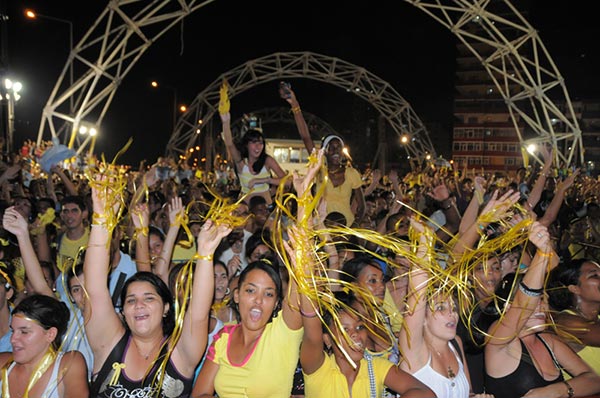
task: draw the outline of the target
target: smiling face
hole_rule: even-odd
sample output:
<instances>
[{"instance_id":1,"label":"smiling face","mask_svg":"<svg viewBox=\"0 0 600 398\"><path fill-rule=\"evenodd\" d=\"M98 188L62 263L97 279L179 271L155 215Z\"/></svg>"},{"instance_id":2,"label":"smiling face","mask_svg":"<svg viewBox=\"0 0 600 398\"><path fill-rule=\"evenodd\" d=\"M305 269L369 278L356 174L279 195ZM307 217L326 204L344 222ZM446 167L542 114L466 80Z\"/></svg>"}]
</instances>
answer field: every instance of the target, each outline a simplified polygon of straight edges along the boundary
<instances>
[{"instance_id":1,"label":"smiling face","mask_svg":"<svg viewBox=\"0 0 600 398\"><path fill-rule=\"evenodd\" d=\"M264 140L261 138L257 138L248 142L247 146L248 154L249 159L253 160L258 159L259 155L260 156L264 149L265 143L264 145Z\"/></svg>"},{"instance_id":2,"label":"smiling face","mask_svg":"<svg viewBox=\"0 0 600 398\"><path fill-rule=\"evenodd\" d=\"M267 272L260 269L253 269L247 273L234 294L234 300L238 305L239 312L243 326L250 330L262 330L270 320L279 302L279 293L277 290L275 282Z\"/></svg>"},{"instance_id":3,"label":"smiling face","mask_svg":"<svg viewBox=\"0 0 600 398\"><path fill-rule=\"evenodd\" d=\"M162 332L162 323L163 317L168 311L169 305L165 304L153 285L151 283L142 281L135 281L129 284L123 307L122 312L126 322L132 332L141 335L145 335L153 333L159 330Z\"/></svg>"},{"instance_id":4,"label":"smiling face","mask_svg":"<svg viewBox=\"0 0 600 398\"><path fill-rule=\"evenodd\" d=\"M324 338L326 345L331 346L336 354L336 357L341 357L341 352L343 351L349 355L354 362L359 362L364 353L368 338L368 331L362 320L358 317L345 311L340 311L338 315L343 330L350 340L349 342L344 336L344 333L335 324L329 325L337 340L341 346L341 350L335 343L329 334L324 334Z\"/></svg>"},{"instance_id":5,"label":"smiling face","mask_svg":"<svg viewBox=\"0 0 600 398\"><path fill-rule=\"evenodd\" d=\"M342 151L343 147L342 142L338 139L332 139L327 146L325 155L326 155L328 166L335 165L340 165L342 158Z\"/></svg>"},{"instance_id":6,"label":"smiling face","mask_svg":"<svg viewBox=\"0 0 600 398\"><path fill-rule=\"evenodd\" d=\"M226 268L222 264L216 263L214 267L215 289L214 298L216 302L221 302L225 298L228 286L229 280Z\"/></svg>"},{"instance_id":7,"label":"smiling face","mask_svg":"<svg viewBox=\"0 0 600 398\"><path fill-rule=\"evenodd\" d=\"M23 313L16 314L12 317L11 326L13 333L10 340L13 348L13 357L16 363L21 364L36 364L47 351L56 337L57 333L57 329L53 327L46 330L35 321L27 318Z\"/></svg>"}]
</instances>

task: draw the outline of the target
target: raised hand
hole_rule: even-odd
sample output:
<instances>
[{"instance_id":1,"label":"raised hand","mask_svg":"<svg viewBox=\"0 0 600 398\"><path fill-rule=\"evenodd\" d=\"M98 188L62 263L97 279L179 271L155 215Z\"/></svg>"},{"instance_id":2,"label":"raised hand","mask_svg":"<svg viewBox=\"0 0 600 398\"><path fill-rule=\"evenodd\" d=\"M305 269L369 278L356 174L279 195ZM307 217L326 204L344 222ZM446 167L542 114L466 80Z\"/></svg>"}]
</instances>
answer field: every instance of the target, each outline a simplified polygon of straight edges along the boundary
<instances>
[{"instance_id":1,"label":"raised hand","mask_svg":"<svg viewBox=\"0 0 600 398\"><path fill-rule=\"evenodd\" d=\"M547 227L536 221L533 223L529 232L529 240L541 251L546 253L552 251L551 239Z\"/></svg>"},{"instance_id":2,"label":"raised hand","mask_svg":"<svg viewBox=\"0 0 600 398\"><path fill-rule=\"evenodd\" d=\"M132 221L136 230L137 230L149 227L149 208L147 203L140 203L135 205L132 212Z\"/></svg>"},{"instance_id":3,"label":"raised hand","mask_svg":"<svg viewBox=\"0 0 600 398\"><path fill-rule=\"evenodd\" d=\"M184 212L184 208L182 203L182 199L178 196L172 198L168 206L168 211L170 226L178 228L181 223L182 217Z\"/></svg>"},{"instance_id":4,"label":"raised hand","mask_svg":"<svg viewBox=\"0 0 600 398\"><path fill-rule=\"evenodd\" d=\"M322 147L317 153L317 162L309 166L309 169L304 177L300 176L297 172L294 172L293 177L293 186L296 191L296 195L299 197L303 196L305 192L309 189L315 177L322 165L323 161L324 150Z\"/></svg>"},{"instance_id":5,"label":"raised hand","mask_svg":"<svg viewBox=\"0 0 600 398\"><path fill-rule=\"evenodd\" d=\"M29 233L28 228L28 224L21 214L16 210L13 205L5 210L2 222L3 228L18 237L27 235Z\"/></svg>"},{"instance_id":6,"label":"raised hand","mask_svg":"<svg viewBox=\"0 0 600 398\"><path fill-rule=\"evenodd\" d=\"M197 240L198 254L202 256L211 255L213 254L221 241L223 237L227 236L231 232L232 228L225 225L216 225L213 221L209 219L203 225L198 235Z\"/></svg>"},{"instance_id":7,"label":"raised hand","mask_svg":"<svg viewBox=\"0 0 600 398\"><path fill-rule=\"evenodd\" d=\"M494 211L494 216L495 220L502 219L509 209L517 203L520 198L520 192L511 190L509 190L505 193L498 199L498 190L493 192L493 193L490 199L481 212L481 215L487 214Z\"/></svg>"}]
</instances>

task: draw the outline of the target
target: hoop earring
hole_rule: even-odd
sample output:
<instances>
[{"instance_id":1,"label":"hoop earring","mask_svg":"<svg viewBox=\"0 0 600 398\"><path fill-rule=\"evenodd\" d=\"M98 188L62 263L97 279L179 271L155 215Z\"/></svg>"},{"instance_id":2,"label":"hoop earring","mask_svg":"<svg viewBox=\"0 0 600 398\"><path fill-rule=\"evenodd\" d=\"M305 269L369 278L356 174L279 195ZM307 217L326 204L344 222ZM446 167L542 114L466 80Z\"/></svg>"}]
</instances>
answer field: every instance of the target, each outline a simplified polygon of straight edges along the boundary
<instances>
[{"instance_id":1,"label":"hoop earring","mask_svg":"<svg viewBox=\"0 0 600 398\"><path fill-rule=\"evenodd\" d=\"M231 292L230 288L228 287L225 292L225 295L229 295Z\"/></svg>"}]
</instances>

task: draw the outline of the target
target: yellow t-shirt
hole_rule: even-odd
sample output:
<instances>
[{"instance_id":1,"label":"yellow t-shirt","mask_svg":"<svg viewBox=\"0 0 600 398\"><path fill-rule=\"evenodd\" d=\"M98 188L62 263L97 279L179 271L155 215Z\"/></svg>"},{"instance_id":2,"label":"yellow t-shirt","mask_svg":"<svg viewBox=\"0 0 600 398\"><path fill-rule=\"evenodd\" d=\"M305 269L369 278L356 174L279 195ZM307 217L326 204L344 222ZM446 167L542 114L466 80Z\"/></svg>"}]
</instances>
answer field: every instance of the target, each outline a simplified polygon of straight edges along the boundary
<instances>
[{"instance_id":1,"label":"yellow t-shirt","mask_svg":"<svg viewBox=\"0 0 600 398\"><path fill-rule=\"evenodd\" d=\"M347 379L341 371L335 360L334 355L326 355L324 362L318 370L309 375L303 373L305 386L305 398L329 398L333 397L338 398L370 398L370 382L368 372L368 364L366 359L361 359L358 373L352 387L352 392L350 395ZM373 371L375 378L376 396L381 397L385 386L384 383L389 369L394 365L384 358L372 357Z\"/></svg>"},{"instance_id":2,"label":"yellow t-shirt","mask_svg":"<svg viewBox=\"0 0 600 398\"><path fill-rule=\"evenodd\" d=\"M249 397L272 398L289 398L292 388L294 373L298 363L299 355L299 349L304 329L294 330L289 329L280 312L266 327L253 349L243 363L235 364L230 362L228 354L229 339L234 330L241 325L225 325L214 338L206 358L219 366L214 382L215 391L220 398L242 398Z\"/></svg>"},{"instance_id":3,"label":"yellow t-shirt","mask_svg":"<svg viewBox=\"0 0 600 398\"><path fill-rule=\"evenodd\" d=\"M187 248L178 243L174 247L172 257L172 263L187 263L195 255L197 251L195 239L193 243L189 248Z\"/></svg>"},{"instance_id":4,"label":"yellow t-shirt","mask_svg":"<svg viewBox=\"0 0 600 398\"><path fill-rule=\"evenodd\" d=\"M64 257L68 257L74 260L80 248L87 247L88 242L89 238L89 228L85 228L84 233L80 239L74 240L69 239L65 233L60 239L59 246L59 255Z\"/></svg>"},{"instance_id":5,"label":"yellow t-shirt","mask_svg":"<svg viewBox=\"0 0 600 398\"><path fill-rule=\"evenodd\" d=\"M600 374L600 347L598 347L587 345L581 350L577 353L592 369L592 370L598 374ZM567 372L563 371L563 375L566 380L568 380L572 378ZM568 314L575 315L575 312L571 310L564 310L563 312Z\"/></svg>"},{"instance_id":6,"label":"yellow t-shirt","mask_svg":"<svg viewBox=\"0 0 600 398\"><path fill-rule=\"evenodd\" d=\"M383 306L385 313L389 315L391 321L392 331L395 333L399 333L402 326L403 318L402 320L402 315L400 311L397 307L392 296L390 294L388 289L386 289L384 299Z\"/></svg>"},{"instance_id":7,"label":"yellow t-shirt","mask_svg":"<svg viewBox=\"0 0 600 398\"><path fill-rule=\"evenodd\" d=\"M327 202L327 213L338 212L344 215L347 221L346 225L349 226L354 222L355 217L352 211L351 206L352 190L362 187L362 181L360 173L355 169L351 167L345 168L345 180L340 186L334 187L330 179L328 179L325 187L324 196Z\"/></svg>"}]
</instances>

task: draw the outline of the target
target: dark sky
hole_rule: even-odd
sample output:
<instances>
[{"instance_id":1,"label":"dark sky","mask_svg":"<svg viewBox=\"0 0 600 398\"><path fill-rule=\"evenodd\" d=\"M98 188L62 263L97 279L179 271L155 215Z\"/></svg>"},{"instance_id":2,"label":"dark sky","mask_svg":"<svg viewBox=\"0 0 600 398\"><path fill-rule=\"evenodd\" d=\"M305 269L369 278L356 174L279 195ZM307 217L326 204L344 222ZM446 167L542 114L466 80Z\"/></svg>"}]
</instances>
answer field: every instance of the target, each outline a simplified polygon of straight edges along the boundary
<instances>
[{"instance_id":1,"label":"dark sky","mask_svg":"<svg viewBox=\"0 0 600 398\"><path fill-rule=\"evenodd\" d=\"M209 84L221 74L252 59L278 52L309 51L338 58L363 67L392 85L408 101L425 124L437 124L440 136L432 137L440 153L448 154L452 122L452 101L454 93L455 38L439 24L416 8L401 1L363 2L349 8L349 2L340 0L288 2L266 0L257 2L217 0L188 17L157 41L127 75L117 92L102 126L96 152L104 152L109 160L133 136L134 142L123 160L134 164L147 157L151 162L164 151L170 132L172 116L172 92L151 90L149 82L154 79L176 87L181 102L189 103ZM40 1L0 0L8 3L8 54L11 74L23 82L25 89L16 110L16 144L37 136L42 109L66 61L68 50L68 28L66 24L45 20L27 21L22 13L26 7L34 8L40 13L73 21L75 41L79 40L107 4L103 1ZM530 21L539 31L543 41L565 78L572 98L600 98L600 50L597 40L600 34L591 0L573 0L566 2L537 0L532 2ZM351 136L363 137L371 111L366 103L342 90L309 80L291 81L304 109L319 116L340 131ZM235 98L232 103L233 118L243 112L283 105L273 82Z\"/></svg>"}]
</instances>

